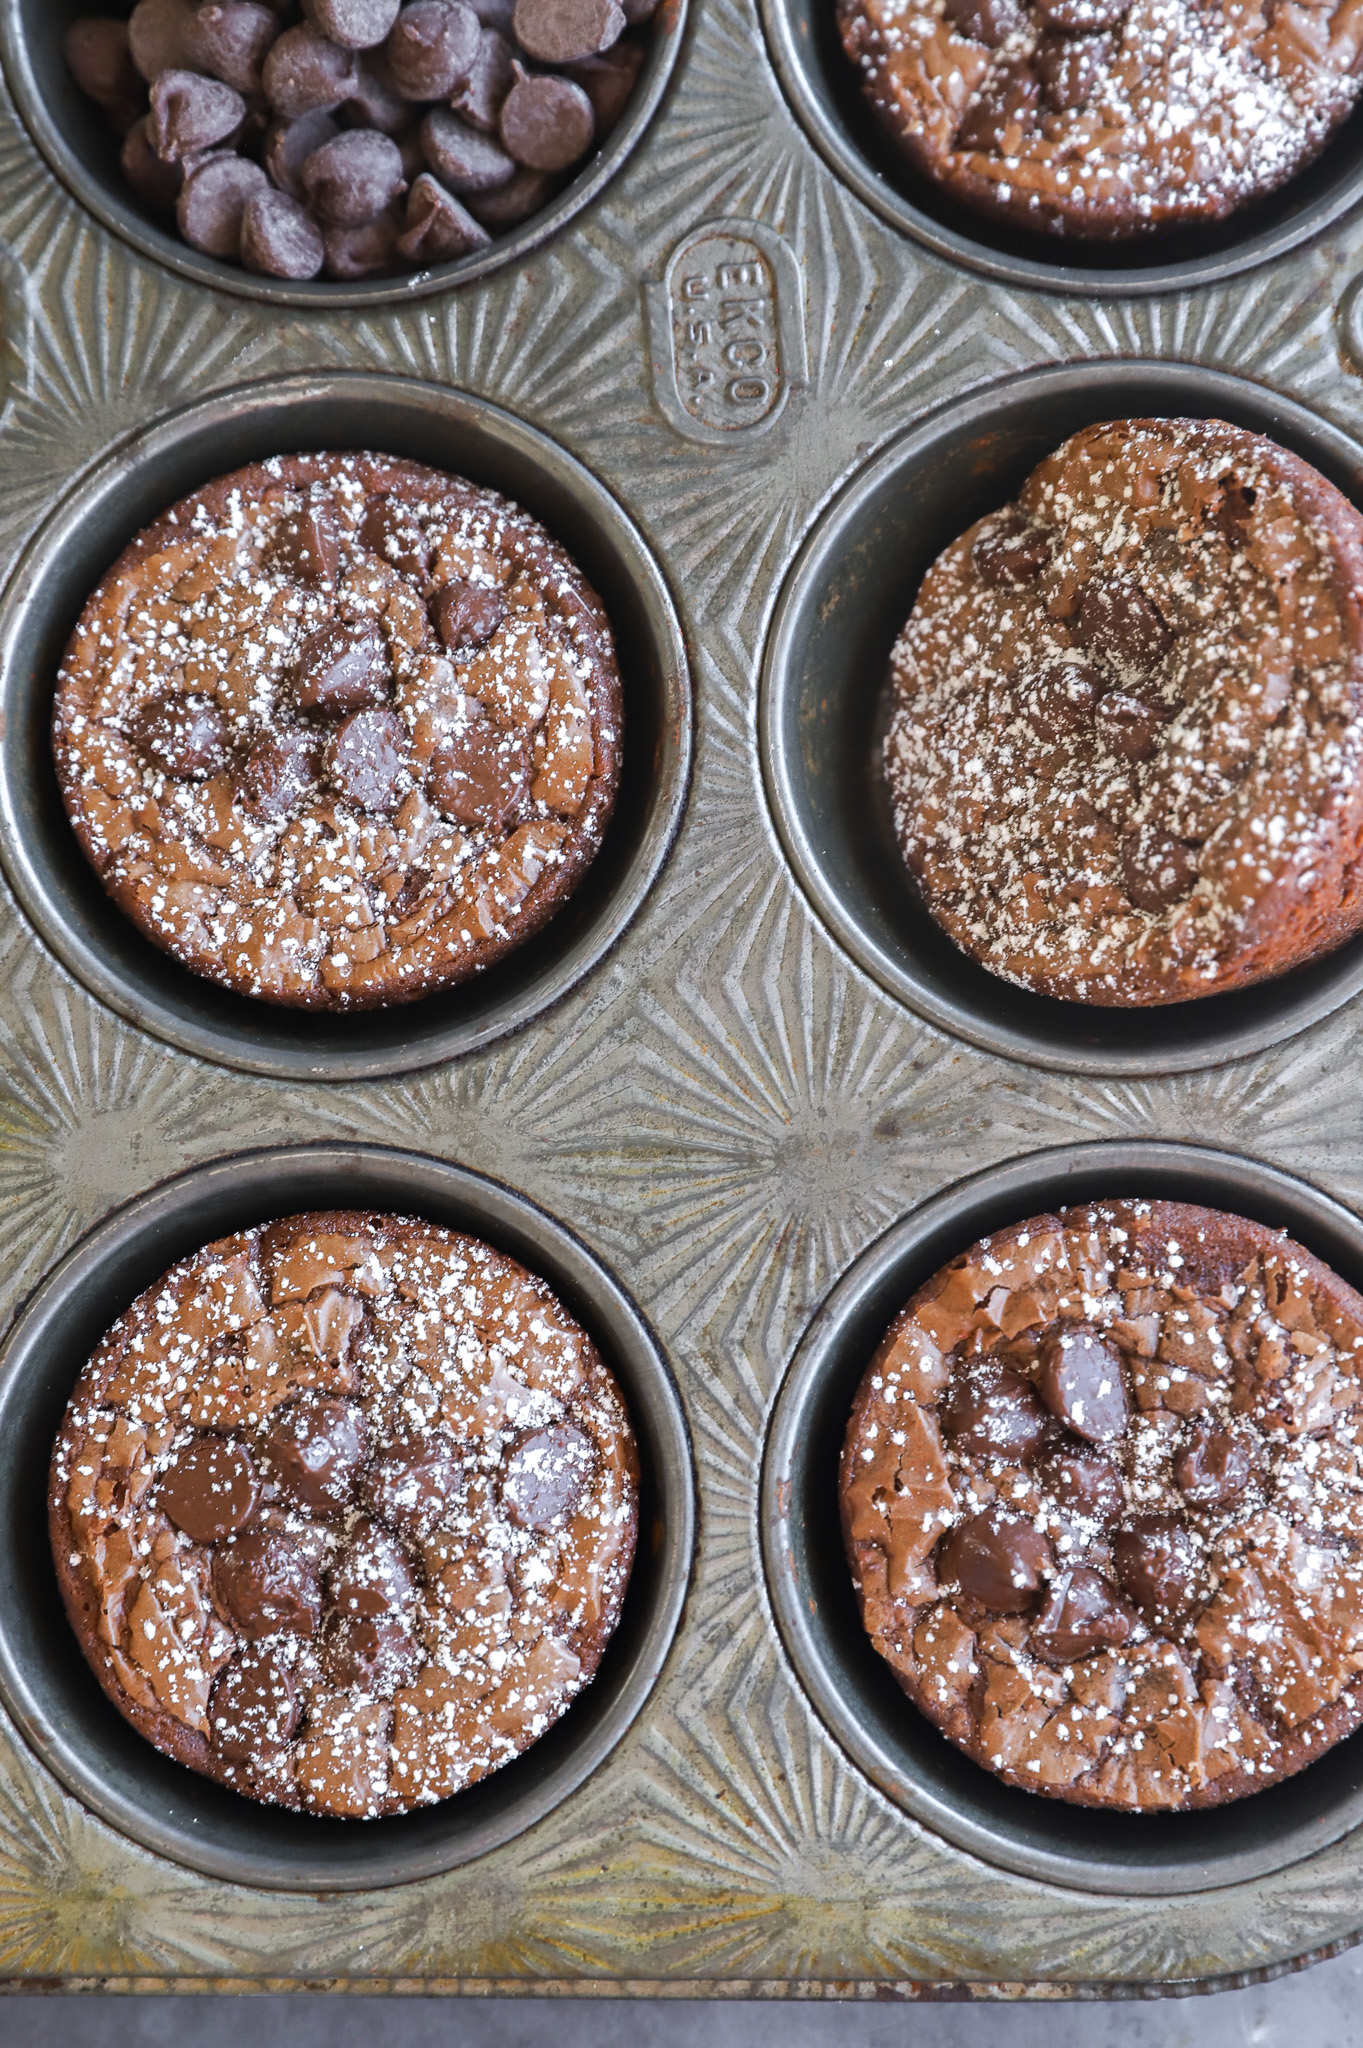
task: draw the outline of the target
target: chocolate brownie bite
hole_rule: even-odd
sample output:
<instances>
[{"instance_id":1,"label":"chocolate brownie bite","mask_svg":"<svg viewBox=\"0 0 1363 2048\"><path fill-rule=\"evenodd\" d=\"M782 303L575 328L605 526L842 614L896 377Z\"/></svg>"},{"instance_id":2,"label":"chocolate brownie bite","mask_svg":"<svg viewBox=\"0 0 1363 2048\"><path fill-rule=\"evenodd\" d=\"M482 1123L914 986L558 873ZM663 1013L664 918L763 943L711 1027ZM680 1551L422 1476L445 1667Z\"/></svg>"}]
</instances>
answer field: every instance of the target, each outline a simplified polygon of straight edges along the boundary
<instances>
[{"instance_id":1,"label":"chocolate brownie bite","mask_svg":"<svg viewBox=\"0 0 1363 2048\"><path fill-rule=\"evenodd\" d=\"M193 971L235 991L281 1004L339 1010L403 1002L466 979L535 933L569 896L599 848L619 784L622 700L609 625L598 599L567 553L520 507L458 478L386 456L322 454L275 459L220 478L173 507L131 543L89 599L62 660L53 715L54 754L64 802L81 845L110 895L147 936Z\"/></svg>"},{"instance_id":2,"label":"chocolate brownie bite","mask_svg":"<svg viewBox=\"0 0 1363 2048\"><path fill-rule=\"evenodd\" d=\"M638 1459L624 1401L589 1338L540 1279L482 1242L410 1217L320 1211L232 1235L179 1262L116 1320L79 1378L53 1454L49 1501L53 1554L66 1609L95 1675L121 1713L162 1752L252 1799L351 1819L396 1813L444 1799L510 1761L554 1724L594 1675L623 1603L637 1533Z\"/></svg>"},{"instance_id":3,"label":"chocolate brownie bite","mask_svg":"<svg viewBox=\"0 0 1363 2048\"><path fill-rule=\"evenodd\" d=\"M859 1386L841 1464L842 1523L862 1617L872 1642L914 1704L971 1758L1012 1785L1087 1805L1145 1812L1212 1806L1261 1789L1311 1762L1363 1720L1363 1296L1284 1234L1226 1213L1180 1204L1122 1199L1035 1217L980 1240L921 1287L893 1323Z\"/></svg>"},{"instance_id":4,"label":"chocolate brownie bite","mask_svg":"<svg viewBox=\"0 0 1363 2048\"><path fill-rule=\"evenodd\" d=\"M1171 1003L1258 983L1330 953L1363 924L1363 516L1319 473L1275 443L1219 421L1136 419L1088 427L1035 468L1014 503L972 525L929 569L893 654L894 704L884 756L898 842L929 910L962 950L992 972L1041 994L1107 1007Z\"/></svg>"},{"instance_id":5,"label":"chocolate brownie bite","mask_svg":"<svg viewBox=\"0 0 1363 2048\"><path fill-rule=\"evenodd\" d=\"M1343 0L1311 12L1254 0L1246 7L1181 0L837 0L839 32L874 117L909 162L951 198L993 221L1073 240L1127 240L1227 216L1282 186L1316 157L1354 106L1360 89L1363 23Z\"/></svg>"}]
</instances>

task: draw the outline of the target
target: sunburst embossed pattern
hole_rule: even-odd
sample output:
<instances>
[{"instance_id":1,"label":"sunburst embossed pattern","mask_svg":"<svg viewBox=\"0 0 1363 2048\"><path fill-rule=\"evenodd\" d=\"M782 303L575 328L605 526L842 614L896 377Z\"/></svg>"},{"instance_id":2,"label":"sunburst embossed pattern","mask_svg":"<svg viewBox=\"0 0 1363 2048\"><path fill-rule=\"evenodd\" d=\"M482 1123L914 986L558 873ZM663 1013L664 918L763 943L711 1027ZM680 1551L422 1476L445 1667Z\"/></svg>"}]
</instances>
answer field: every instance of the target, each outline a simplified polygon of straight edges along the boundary
<instances>
[{"instance_id":1,"label":"sunburst embossed pattern","mask_svg":"<svg viewBox=\"0 0 1363 2048\"><path fill-rule=\"evenodd\" d=\"M86 1815L0 1723L0 1976L178 1984L327 1982L768 1991L971 1983L981 1995L1141 1986L1275 1967L1363 1928L1363 1844L1345 1841L1299 1868L1206 1897L1132 1901L1048 1888L976 1863L914 1825L847 1765L800 1693L774 1635L755 1538L758 1473L771 1401L810 1314L852 1260L915 1201L996 1160L1081 1136L1160 1135L1263 1155L1363 1207L1363 1110L1350 1080L1363 1046L1353 1010L1268 1053L1223 1069L1130 1084L1036 1074L946 1040L902 1010L848 964L794 890L767 821L755 746L755 672L775 593L815 512L869 453L932 407L1020 368L1105 354L1155 354L1237 369L1363 430L1363 384L1340 363L1335 308L1363 253L1363 219L1251 280L1154 301L1080 302L987 286L903 241L854 202L808 147L774 83L749 0L694 0L686 50L654 132L592 208L542 251L456 295L362 315L279 315L169 277L94 226L58 186L0 98L0 233L32 316L21 363L10 355L1 428L0 568L78 471L158 411L263 374L347 365L427 378L487 395L560 438L617 492L649 536L684 611L698 686L698 754L691 806L670 865L624 942L572 995L500 1045L400 1083L288 1086L231 1075L168 1049L101 1009L48 958L7 899L0 902L0 1314L8 1316L76 1238L127 1196L186 1166L251 1144L356 1136L442 1155L508 1181L571 1223L631 1288L667 1348L688 1409L701 1491L702 1539L685 1624L649 1707L605 1768L529 1835L444 1878L335 1903L225 1886L156 1860ZM705 448L676 436L651 396L643 295L684 235L714 218L752 219L787 240L802 277L811 380L768 434Z\"/></svg>"}]
</instances>

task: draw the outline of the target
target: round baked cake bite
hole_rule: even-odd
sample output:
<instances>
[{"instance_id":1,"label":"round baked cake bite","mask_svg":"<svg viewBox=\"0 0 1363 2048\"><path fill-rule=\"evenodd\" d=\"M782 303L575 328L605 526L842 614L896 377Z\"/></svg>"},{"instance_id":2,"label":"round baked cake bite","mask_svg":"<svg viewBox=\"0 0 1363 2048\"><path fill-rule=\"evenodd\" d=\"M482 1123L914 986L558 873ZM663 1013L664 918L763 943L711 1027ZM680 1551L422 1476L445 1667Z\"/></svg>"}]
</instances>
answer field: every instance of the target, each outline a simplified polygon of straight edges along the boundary
<instances>
[{"instance_id":1,"label":"round baked cake bite","mask_svg":"<svg viewBox=\"0 0 1363 2048\"><path fill-rule=\"evenodd\" d=\"M569 556L529 514L491 492L412 462L366 453L278 457L216 480L172 508L131 542L87 602L60 667L53 717L53 751L64 802L81 845L110 895L148 937L200 976L274 1003L341 1010L405 1001L466 979L536 932L572 892L599 848L619 784L622 700L609 623L595 594Z\"/></svg>"},{"instance_id":2,"label":"round baked cake bite","mask_svg":"<svg viewBox=\"0 0 1363 2048\"><path fill-rule=\"evenodd\" d=\"M1123 240L1224 217L1281 187L1317 156L1357 101L1363 30L1357 11L1340 0L1310 11L1253 0L1245 7L1191 0L837 0L838 28L873 115L908 161L953 200L994 221L1072 240Z\"/></svg>"},{"instance_id":3,"label":"round baked cake bite","mask_svg":"<svg viewBox=\"0 0 1363 2048\"><path fill-rule=\"evenodd\" d=\"M1040 994L1101 1006L1167 1004L1261 982L1331 952L1363 924L1363 517L1325 477L1269 440L1216 420L1138 419L1099 424L1075 435L1031 473L1015 502L975 523L930 567L893 654L893 708L884 757L898 842L930 912L962 950L989 970Z\"/></svg>"},{"instance_id":4,"label":"round baked cake bite","mask_svg":"<svg viewBox=\"0 0 1363 2048\"><path fill-rule=\"evenodd\" d=\"M844 1534L865 1627L909 1698L966 1754L1011 1784L1079 1803L1139 1812L1211 1806L1258 1790L1308 1764L1363 1720L1363 1297L1286 1235L1221 1211L1167 1202L1111 1201L1035 1217L980 1240L919 1289L893 1323L859 1386L840 1469Z\"/></svg>"},{"instance_id":5,"label":"round baked cake bite","mask_svg":"<svg viewBox=\"0 0 1363 2048\"><path fill-rule=\"evenodd\" d=\"M541 1279L481 1241L409 1217L318 1211L226 1237L174 1266L112 1325L77 1383L53 1454L49 1501L53 1553L66 1610L93 1671L120 1712L166 1755L256 1800L350 1819L392 1814L445 1799L514 1758L556 1722L595 1673L621 1610L638 1531L638 1458L624 1400L590 1340Z\"/></svg>"}]
</instances>

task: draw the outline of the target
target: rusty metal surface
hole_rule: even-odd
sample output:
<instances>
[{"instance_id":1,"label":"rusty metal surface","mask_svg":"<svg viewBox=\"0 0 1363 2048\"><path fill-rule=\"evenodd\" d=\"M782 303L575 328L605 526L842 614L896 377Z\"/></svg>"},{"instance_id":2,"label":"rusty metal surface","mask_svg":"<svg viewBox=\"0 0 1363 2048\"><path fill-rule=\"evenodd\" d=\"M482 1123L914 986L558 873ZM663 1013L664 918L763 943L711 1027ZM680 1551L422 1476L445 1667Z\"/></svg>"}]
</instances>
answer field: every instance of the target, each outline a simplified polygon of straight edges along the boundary
<instances>
[{"instance_id":1,"label":"rusty metal surface","mask_svg":"<svg viewBox=\"0 0 1363 2048\"><path fill-rule=\"evenodd\" d=\"M568 1223L635 1296L669 1356L688 1414L701 1501L697 1572L676 1645L644 1712L604 1767L531 1831L459 1871L366 1894L284 1897L208 1879L144 1851L81 1809L10 1729L0 1729L0 1975L14 1984L204 1989L241 1985L821 1995L1123 1995L1274 1971L1363 1931L1363 1842L1356 1834L1284 1872L1188 1897L1087 1896L998 1870L921 1829L853 1767L823 1729L784 1658L766 1597L757 1534L759 1462L776 1387L816 1307L861 1251L916 1202L997 1161L1083 1137L1196 1139L1283 1166L1354 1209L1363 1206L1363 1100L1353 1078L1363 1033L1356 1001L1270 1050L1162 1079L1043 1072L973 1048L927 1025L854 967L809 909L785 862L764 801L755 727L760 650L781 580L818 509L870 454L935 406L1031 366L1117 354L1183 359L1258 379L1359 438L1363 391L1344 351L1363 222L1352 218L1250 277L1138 300L1052 296L992 283L900 236L840 185L786 108L750 3L697 0L671 87L646 139L603 193L549 244L452 294L338 313L268 307L170 275L84 215L0 101L0 571L80 473L159 413L266 374L343 369L400 372L487 397L562 443L616 494L661 562L689 634L698 739L689 804L672 857L624 938L560 1003L501 1041L407 1078L327 1084L237 1074L164 1045L103 1007L54 962L7 896L0 904L0 1314L7 1318L85 1230L166 1175L243 1147L321 1137L388 1142L494 1174ZM691 311L727 266L748 267L772 380L721 380Z\"/></svg>"}]
</instances>

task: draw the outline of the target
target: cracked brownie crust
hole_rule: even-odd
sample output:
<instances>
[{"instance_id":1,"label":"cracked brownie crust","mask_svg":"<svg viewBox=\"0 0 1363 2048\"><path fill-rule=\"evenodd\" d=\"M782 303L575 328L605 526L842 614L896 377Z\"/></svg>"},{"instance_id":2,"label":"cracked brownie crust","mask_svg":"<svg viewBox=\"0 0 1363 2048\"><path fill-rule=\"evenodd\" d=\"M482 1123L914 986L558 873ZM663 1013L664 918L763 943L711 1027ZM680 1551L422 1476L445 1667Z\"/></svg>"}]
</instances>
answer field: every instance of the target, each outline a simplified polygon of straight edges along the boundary
<instances>
[{"instance_id":1,"label":"cracked brownie crust","mask_svg":"<svg viewBox=\"0 0 1363 2048\"><path fill-rule=\"evenodd\" d=\"M1114 241L1226 215L1283 185L1317 156L1356 102L1363 51L1363 9L1353 0L1313 7L1284 0L1198 6L1191 0L845 0L837 0L839 32L875 116L913 166L972 209L993 219L1063 238Z\"/></svg>"},{"instance_id":2,"label":"cracked brownie crust","mask_svg":"<svg viewBox=\"0 0 1363 2048\"><path fill-rule=\"evenodd\" d=\"M78 1381L52 1459L49 1500L53 1553L67 1613L100 1684L128 1721L168 1756L257 1800L341 1817L370 1818L440 1801L505 1764L546 1731L593 1676L620 1613L636 1542L639 1465L621 1393L586 1335L540 1279L482 1242L409 1217L318 1211L222 1239L173 1267L113 1324Z\"/></svg>"},{"instance_id":3,"label":"cracked brownie crust","mask_svg":"<svg viewBox=\"0 0 1363 2048\"><path fill-rule=\"evenodd\" d=\"M81 845L110 895L148 937L191 969L236 991L283 1004L338 1010L401 1002L465 979L535 933L571 893L600 846L619 782L623 707L610 630L598 599L569 557L530 515L492 493L415 463L365 453L272 459L216 480L172 508L130 545L87 602L60 669L53 719L54 754L64 802Z\"/></svg>"},{"instance_id":4,"label":"cracked brownie crust","mask_svg":"<svg viewBox=\"0 0 1363 2048\"><path fill-rule=\"evenodd\" d=\"M920 1288L891 1326L856 1394L840 1471L844 1534L865 1627L910 1699L964 1752L1012 1785L1085 1804L1139 1812L1210 1806L1259 1790L1307 1764L1363 1720L1363 1469L1363 1298L1288 1237L1232 1215L1179 1203L1114 1201L1032 1218L979 1241Z\"/></svg>"},{"instance_id":5,"label":"cracked brownie crust","mask_svg":"<svg viewBox=\"0 0 1363 2048\"><path fill-rule=\"evenodd\" d=\"M898 842L932 914L966 953L996 974L1043 994L1109 1007L1169 1003L1260 982L1331 952L1363 924L1363 517L1324 477L1270 441L1219 421L1141 419L1103 423L1077 434L1032 472L1015 503L976 523L933 563L893 653L894 705L884 754Z\"/></svg>"}]
</instances>

